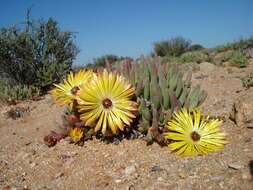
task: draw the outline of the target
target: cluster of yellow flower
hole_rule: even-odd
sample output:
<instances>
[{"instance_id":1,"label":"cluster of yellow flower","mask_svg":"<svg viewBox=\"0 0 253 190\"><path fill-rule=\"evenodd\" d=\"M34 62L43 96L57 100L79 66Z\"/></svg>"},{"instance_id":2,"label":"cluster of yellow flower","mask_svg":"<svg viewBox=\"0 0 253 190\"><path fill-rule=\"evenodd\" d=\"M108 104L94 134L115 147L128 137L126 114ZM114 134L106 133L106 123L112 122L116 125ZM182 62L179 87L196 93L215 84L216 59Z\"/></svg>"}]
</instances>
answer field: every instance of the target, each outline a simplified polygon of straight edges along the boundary
<instances>
[{"instance_id":1,"label":"cluster of yellow flower","mask_svg":"<svg viewBox=\"0 0 253 190\"><path fill-rule=\"evenodd\" d=\"M94 128L94 133L101 131L104 136L107 132L117 134L119 130L124 130L125 125L129 126L135 117L135 114L137 110L137 103L131 100L135 93L135 89L131 86L125 78L112 72L108 73L105 69L103 72L95 73L88 71L81 70L76 74L70 73L67 78L63 83L56 86L51 92L56 101L61 105L68 105L72 109L74 108L73 102L77 103L76 107L80 114L80 118L84 123L85 126ZM77 141L81 135L81 130L71 129L70 132L71 137ZM109 126L110 132L108 129Z\"/></svg>"},{"instance_id":2,"label":"cluster of yellow flower","mask_svg":"<svg viewBox=\"0 0 253 190\"><path fill-rule=\"evenodd\" d=\"M70 109L77 109L81 119L85 126L88 127L93 128L95 133L100 132L104 135L107 133L116 134L120 131L119 130L123 131L126 126L130 126L136 116L138 108L137 102L132 100L135 95L135 89L124 77L112 72L107 72L107 70L103 70L102 72L95 73L89 70L82 70L75 74L71 72L61 84L55 84L55 88L50 91L55 99L55 101L61 105L68 105ZM222 121L202 117L199 111L193 111L193 114L189 113L185 108L175 113L171 121L169 121L167 126L168 132L164 134L166 139L170 139L171 143L168 145L172 151L176 151L178 155L201 155L222 149L227 142L225 139L225 133L222 133L219 127ZM73 142L77 142L85 135L82 129L77 127L75 127L70 129L69 134Z\"/></svg>"}]
</instances>

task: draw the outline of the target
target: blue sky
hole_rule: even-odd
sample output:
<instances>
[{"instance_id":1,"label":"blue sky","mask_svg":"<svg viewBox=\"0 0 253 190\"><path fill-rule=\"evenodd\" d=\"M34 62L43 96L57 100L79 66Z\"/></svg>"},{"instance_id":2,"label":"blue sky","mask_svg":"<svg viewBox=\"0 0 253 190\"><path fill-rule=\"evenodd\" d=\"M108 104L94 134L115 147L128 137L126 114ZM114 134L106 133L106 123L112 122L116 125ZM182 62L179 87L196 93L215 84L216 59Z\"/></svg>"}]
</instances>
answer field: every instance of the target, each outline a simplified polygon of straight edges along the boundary
<instances>
[{"instance_id":1,"label":"blue sky","mask_svg":"<svg viewBox=\"0 0 253 190\"><path fill-rule=\"evenodd\" d=\"M84 64L93 60L93 58L106 54L114 54L122 56L131 56L136 57L142 54L146 54L151 53L153 42L174 37L179 35L191 39L193 43L199 43L207 47L212 47L224 43L253 35L253 0L151 0L67 0L0 0L0 27L8 26L12 24L21 22L25 17L26 9L33 5L31 17L35 19L52 17L58 21L62 29L76 32L76 43L81 50L75 62L77 64Z\"/></svg>"}]
</instances>

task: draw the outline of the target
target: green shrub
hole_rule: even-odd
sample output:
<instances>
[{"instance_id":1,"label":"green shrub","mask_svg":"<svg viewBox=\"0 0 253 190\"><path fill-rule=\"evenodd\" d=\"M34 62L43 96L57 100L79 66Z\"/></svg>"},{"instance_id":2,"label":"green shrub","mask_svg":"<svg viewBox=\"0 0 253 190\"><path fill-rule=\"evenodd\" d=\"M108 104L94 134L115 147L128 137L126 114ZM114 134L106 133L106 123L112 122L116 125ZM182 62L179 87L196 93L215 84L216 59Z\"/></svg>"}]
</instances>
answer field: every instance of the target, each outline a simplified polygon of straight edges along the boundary
<instances>
[{"instance_id":1,"label":"green shrub","mask_svg":"<svg viewBox=\"0 0 253 190\"><path fill-rule=\"evenodd\" d=\"M8 78L12 80L14 85L25 87L26 86L35 86L45 93L52 84L61 80L65 75L65 74L71 70L72 63L78 52L76 47L73 42L73 33L65 31L60 31L57 22L50 18L46 21L31 21L28 19L24 27L18 27L18 26L7 28L0 28L0 73L2 73Z\"/></svg>"},{"instance_id":2,"label":"green shrub","mask_svg":"<svg viewBox=\"0 0 253 190\"><path fill-rule=\"evenodd\" d=\"M180 58L181 62L185 63L188 62L193 62L200 63L206 61L208 61L209 58L208 55L201 51L194 51L192 52L187 52L183 54L182 54Z\"/></svg>"},{"instance_id":3,"label":"green shrub","mask_svg":"<svg viewBox=\"0 0 253 190\"><path fill-rule=\"evenodd\" d=\"M0 94L1 99L4 100L9 101L9 102L18 100L33 99L39 97L41 94L40 89L34 86L20 85L13 86L7 85L3 88L3 90Z\"/></svg>"},{"instance_id":4,"label":"green shrub","mask_svg":"<svg viewBox=\"0 0 253 190\"><path fill-rule=\"evenodd\" d=\"M222 59L222 62L226 62L231 60L231 59L234 55L235 53L236 55L236 51L234 50L229 50L225 52L224 51L224 55Z\"/></svg>"},{"instance_id":5,"label":"green shrub","mask_svg":"<svg viewBox=\"0 0 253 190\"><path fill-rule=\"evenodd\" d=\"M118 56L109 54L110 55L105 55L94 59L93 63L93 67L97 68L98 67L106 67L106 63L107 61L110 65L111 64L119 60L120 58Z\"/></svg>"},{"instance_id":6,"label":"green shrub","mask_svg":"<svg viewBox=\"0 0 253 190\"><path fill-rule=\"evenodd\" d=\"M234 66L236 66L242 68L247 66L247 59L245 55L240 51L235 51L237 52L234 52L229 60L230 64Z\"/></svg>"},{"instance_id":7,"label":"green shrub","mask_svg":"<svg viewBox=\"0 0 253 190\"><path fill-rule=\"evenodd\" d=\"M6 85L7 87L7 83L4 79L0 79L0 93L3 92L4 92Z\"/></svg>"},{"instance_id":8,"label":"green shrub","mask_svg":"<svg viewBox=\"0 0 253 190\"><path fill-rule=\"evenodd\" d=\"M230 50L241 50L247 46L249 45L253 45L253 37L252 37L245 39L241 39L232 43L226 43L228 44L218 46L214 48L214 50L216 53L223 52Z\"/></svg>"},{"instance_id":9,"label":"green shrub","mask_svg":"<svg viewBox=\"0 0 253 190\"><path fill-rule=\"evenodd\" d=\"M206 49L201 45L199 44L194 44L189 47L189 51L194 51Z\"/></svg>"},{"instance_id":10,"label":"green shrub","mask_svg":"<svg viewBox=\"0 0 253 190\"><path fill-rule=\"evenodd\" d=\"M161 57L161 62L164 63L176 63L180 64L181 62L180 58L174 56L166 55L168 56Z\"/></svg>"},{"instance_id":11,"label":"green shrub","mask_svg":"<svg viewBox=\"0 0 253 190\"><path fill-rule=\"evenodd\" d=\"M221 65L225 63L226 62L228 62L230 65L240 67L240 68L248 66L247 65L247 58L245 54L241 51L237 50L227 50L229 51L217 53L212 59L212 61L216 64L221 64Z\"/></svg>"},{"instance_id":12,"label":"green shrub","mask_svg":"<svg viewBox=\"0 0 253 190\"><path fill-rule=\"evenodd\" d=\"M162 57L165 56L179 56L189 50L189 48L191 44L190 40L186 40L185 38L181 37L174 37L176 38L171 38L171 39L158 42L157 41L154 45L154 51L156 54L157 55Z\"/></svg>"},{"instance_id":13,"label":"green shrub","mask_svg":"<svg viewBox=\"0 0 253 190\"><path fill-rule=\"evenodd\" d=\"M109 55L104 55L100 57L94 59L93 62L94 63L90 63L86 65L86 68L104 68L110 66L108 67L113 67L114 64L116 64L116 62L119 62L123 60L134 60L130 57L127 57L119 56L111 54L107 54Z\"/></svg>"}]
</instances>

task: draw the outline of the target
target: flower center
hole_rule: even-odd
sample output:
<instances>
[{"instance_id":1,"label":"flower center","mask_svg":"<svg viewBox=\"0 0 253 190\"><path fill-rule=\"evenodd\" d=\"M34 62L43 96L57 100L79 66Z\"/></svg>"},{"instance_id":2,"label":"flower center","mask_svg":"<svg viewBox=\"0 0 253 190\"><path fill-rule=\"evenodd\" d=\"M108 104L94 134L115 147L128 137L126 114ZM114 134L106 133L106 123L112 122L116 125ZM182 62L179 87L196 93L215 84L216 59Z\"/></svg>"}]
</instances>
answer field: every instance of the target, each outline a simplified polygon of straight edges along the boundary
<instances>
[{"instance_id":1,"label":"flower center","mask_svg":"<svg viewBox=\"0 0 253 190\"><path fill-rule=\"evenodd\" d=\"M107 109L111 107L112 105L112 101L109 99L107 98L103 100L102 103L105 109L106 108Z\"/></svg>"},{"instance_id":2,"label":"flower center","mask_svg":"<svg viewBox=\"0 0 253 190\"><path fill-rule=\"evenodd\" d=\"M74 86L71 90L71 93L74 95L78 94L77 93L80 89L78 86Z\"/></svg>"},{"instance_id":3,"label":"flower center","mask_svg":"<svg viewBox=\"0 0 253 190\"><path fill-rule=\"evenodd\" d=\"M193 141L199 141L201 137L197 132L194 131L191 133L191 137Z\"/></svg>"}]
</instances>

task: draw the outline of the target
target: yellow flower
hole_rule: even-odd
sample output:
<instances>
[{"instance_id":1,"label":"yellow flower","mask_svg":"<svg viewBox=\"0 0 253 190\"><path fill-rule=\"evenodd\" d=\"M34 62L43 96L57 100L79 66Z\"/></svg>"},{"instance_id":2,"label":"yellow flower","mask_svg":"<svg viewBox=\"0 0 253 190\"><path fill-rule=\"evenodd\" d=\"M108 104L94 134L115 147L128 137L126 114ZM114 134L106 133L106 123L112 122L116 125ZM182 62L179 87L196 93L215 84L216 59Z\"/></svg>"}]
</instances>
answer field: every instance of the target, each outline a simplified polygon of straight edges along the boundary
<instances>
[{"instance_id":1,"label":"yellow flower","mask_svg":"<svg viewBox=\"0 0 253 190\"><path fill-rule=\"evenodd\" d=\"M135 94L135 90L123 77L111 72L112 73L108 73L105 69L104 71L94 75L93 80L85 85L81 91L79 96L82 101L79 104L79 111L82 113L80 118L84 121L86 126L95 126L95 132L102 130L102 133L105 134L108 127L110 128L112 133L115 134L119 131L117 129L124 130L124 124L129 125L135 117L134 113L136 112L138 103L131 101L131 97Z\"/></svg>"},{"instance_id":2,"label":"yellow flower","mask_svg":"<svg viewBox=\"0 0 253 190\"><path fill-rule=\"evenodd\" d=\"M69 136L71 137L72 142L77 143L79 140L80 142L80 140L83 136L83 132L81 128L77 127L73 128L71 128L69 132Z\"/></svg>"},{"instance_id":3,"label":"yellow flower","mask_svg":"<svg viewBox=\"0 0 253 190\"><path fill-rule=\"evenodd\" d=\"M53 95L53 96L56 102L60 105L68 105L71 109L73 105L73 100L77 99L78 97L79 91L82 86L88 81L92 78L92 73L94 72L90 71L80 70L78 73L74 74L71 71L70 73L64 81L63 83L58 84L54 84L55 86L55 88L49 92Z\"/></svg>"},{"instance_id":4,"label":"yellow flower","mask_svg":"<svg viewBox=\"0 0 253 190\"><path fill-rule=\"evenodd\" d=\"M225 133L222 133L219 127L222 122L217 119L213 119L205 118L201 117L200 111L194 110L193 112L193 116L184 108L181 110L174 114L172 120L168 122L168 127L169 132L165 133L165 138L174 141L168 145L172 151L176 151L177 155L188 156L204 155L208 153L220 150L224 148L224 146L227 142L225 139Z\"/></svg>"}]
</instances>

